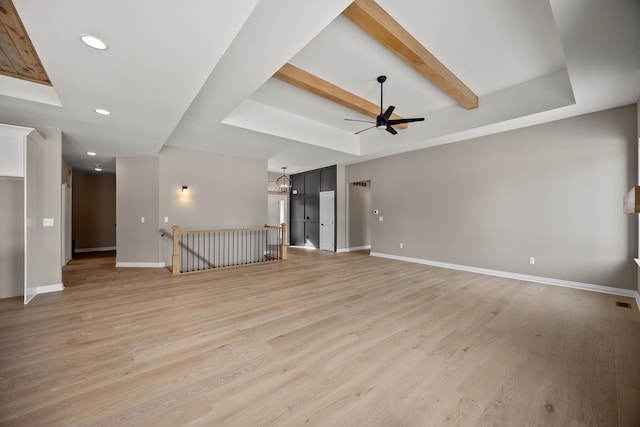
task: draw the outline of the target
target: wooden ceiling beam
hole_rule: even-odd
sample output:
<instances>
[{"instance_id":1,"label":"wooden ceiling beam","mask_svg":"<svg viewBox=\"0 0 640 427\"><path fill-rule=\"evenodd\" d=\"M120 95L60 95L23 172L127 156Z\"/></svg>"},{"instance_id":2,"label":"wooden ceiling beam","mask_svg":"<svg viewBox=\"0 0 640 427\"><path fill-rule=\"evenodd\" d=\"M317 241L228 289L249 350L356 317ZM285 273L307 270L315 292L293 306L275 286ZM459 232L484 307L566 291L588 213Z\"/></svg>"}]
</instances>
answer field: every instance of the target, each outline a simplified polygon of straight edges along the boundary
<instances>
[{"instance_id":1,"label":"wooden ceiling beam","mask_svg":"<svg viewBox=\"0 0 640 427\"><path fill-rule=\"evenodd\" d=\"M358 96L314 75L289 63L287 63L277 71L273 77L331 101L374 119L380 114L380 106ZM403 129L407 127L407 124L393 125L397 129ZM402 119L402 117L392 113L391 119Z\"/></svg>"},{"instance_id":2,"label":"wooden ceiling beam","mask_svg":"<svg viewBox=\"0 0 640 427\"><path fill-rule=\"evenodd\" d=\"M478 108L478 96L472 91L383 9L373 0L355 0L342 14L387 48L458 102L463 108L470 109Z\"/></svg>"},{"instance_id":3,"label":"wooden ceiling beam","mask_svg":"<svg viewBox=\"0 0 640 427\"><path fill-rule=\"evenodd\" d=\"M17 12L11 0L0 0L0 74L50 86L51 82L44 68Z\"/></svg>"}]
</instances>

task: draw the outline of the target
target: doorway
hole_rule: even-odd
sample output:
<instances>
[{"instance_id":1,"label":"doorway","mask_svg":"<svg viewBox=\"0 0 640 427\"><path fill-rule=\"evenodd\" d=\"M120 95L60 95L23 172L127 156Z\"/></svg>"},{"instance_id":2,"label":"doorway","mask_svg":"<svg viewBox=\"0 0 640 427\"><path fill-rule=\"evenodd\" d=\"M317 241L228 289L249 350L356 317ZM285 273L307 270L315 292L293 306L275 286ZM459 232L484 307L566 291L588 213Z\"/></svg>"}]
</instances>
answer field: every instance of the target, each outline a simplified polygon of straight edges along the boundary
<instances>
[{"instance_id":1,"label":"doorway","mask_svg":"<svg viewBox=\"0 0 640 427\"><path fill-rule=\"evenodd\" d=\"M335 191L325 191L320 193L320 249L322 250L335 251Z\"/></svg>"},{"instance_id":2,"label":"doorway","mask_svg":"<svg viewBox=\"0 0 640 427\"><path fill-rule=\"evenodd\" d=\"M371 249L371 220L372 216L371 199L371 192L372 186L370 180L354 182L349 184L348 199L347 244L347 251L354 251L367 249Z\"/></svg>"}]
</instances>

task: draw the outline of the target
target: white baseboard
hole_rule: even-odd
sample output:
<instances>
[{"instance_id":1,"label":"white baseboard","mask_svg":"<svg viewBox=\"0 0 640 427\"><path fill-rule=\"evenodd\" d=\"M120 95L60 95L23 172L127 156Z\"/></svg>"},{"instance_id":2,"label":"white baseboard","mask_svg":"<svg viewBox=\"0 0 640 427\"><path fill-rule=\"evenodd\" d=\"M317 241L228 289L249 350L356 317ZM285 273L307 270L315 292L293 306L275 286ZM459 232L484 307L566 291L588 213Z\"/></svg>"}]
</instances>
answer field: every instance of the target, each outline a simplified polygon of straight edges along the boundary
<instances>
[{"instance_id":1,"label":"white baseboard","mask_svg":"<svg viewBox=\"0 0 640 427\"><path fill-rule=\"evenodd\" d=\"M59 283L61 284L55 284L39 286L36 289L36 294L42 294L47 293L56 292L64 290L64 286L63 283Z\"/></svg>"},{"instance_id":2,"label":"white baseboard","mask_svg":"<svg viewBox=\"0 0 640 427\"><path fill-rule=\"evenodd\" d=\"M115 251L117 247L113 246L111 247L107 247L87 248L75 249L75 253L83 253L94 252L111 251Z\"/></svg>"},{"instance_id":3,"label":"white baseboard","mask_svg":"<svg viewBox=\"0 0 640 427\"><path fill-rule=\"evenodd\" d=\"M158 263L150 262L116 262L116 267L131 268L164 268L165 266L165 262L156 262Z\"/></svg>"},{"instance_id":4,"label":"white baseboard","mask_svg":"<svg viewBox=\"0 0 640 427\"><path fill-rule=\"evenodd\" d=\"M362 250L370 250L371 248L370 244L365 246L360 246L356 247L344 248L337 250L337 252L350 252Z\"/></svg>"},{"instance_id":5,"label":"white baseboard","mask_svg":"<svg viewBox=\"0 0 640 427\"><path fill-rule=\"evenodd\" d=\"M405 257L381 253L371 252L370 256L385 258L445 268L470 272L525 281L550 285L603 293L634 298L640 311L640 294L638 291L593 284L536 276L474 267L447 263L415 258Z\"/></svg>"}]
</instances>

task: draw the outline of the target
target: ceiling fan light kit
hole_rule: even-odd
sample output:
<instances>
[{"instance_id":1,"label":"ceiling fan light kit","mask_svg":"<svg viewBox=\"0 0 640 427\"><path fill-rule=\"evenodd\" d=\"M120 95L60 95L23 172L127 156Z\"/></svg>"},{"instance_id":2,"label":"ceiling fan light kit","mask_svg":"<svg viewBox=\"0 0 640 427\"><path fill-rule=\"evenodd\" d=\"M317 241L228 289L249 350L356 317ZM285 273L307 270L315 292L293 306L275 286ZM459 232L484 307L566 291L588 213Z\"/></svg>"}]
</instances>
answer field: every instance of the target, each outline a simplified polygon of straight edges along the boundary
<instances>
[{"instance_id":1,"label":"ceiling fan light kit","mask_svg":"<svg viewBox=\"0 0 640 427\"><path fill-rule=\"evenodd\" d=\"M387 78L385 75L379 75L376 80L380 83L380 113L376 118L376 122L370 122L361 120L349 119L344 119L348 121L354 121L370 123L374 124L374 125L354 133L358 134L370 129L375 128L379 130L384 130L396 136L397 132L392 126L395 125L413 122L424 121L424 118L413 118L391 119L390 118L395 108L393 105L389 106L385 112L383 105L383 85Z\"/></svg>"}]
</instances>

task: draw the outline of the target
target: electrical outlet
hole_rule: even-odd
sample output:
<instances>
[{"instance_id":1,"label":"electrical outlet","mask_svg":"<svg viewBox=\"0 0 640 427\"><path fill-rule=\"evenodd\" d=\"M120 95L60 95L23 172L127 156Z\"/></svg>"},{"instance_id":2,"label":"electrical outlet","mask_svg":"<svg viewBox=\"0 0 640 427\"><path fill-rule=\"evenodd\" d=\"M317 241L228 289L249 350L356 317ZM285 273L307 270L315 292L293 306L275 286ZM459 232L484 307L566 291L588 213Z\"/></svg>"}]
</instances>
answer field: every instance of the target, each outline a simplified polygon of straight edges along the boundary
<instances>
[{"instance_id":1,"label":"electrical outlet","mask_svg":"<svg viewBox=\"0 0 640 427\"><path fill-rule=\"evenodd\" d=\"M533 257L529 257L529 263L530 265L534 265L535 263L535 258Z\"/></svg>"},{"instance_id":2,"label":"electrical outlet","mask_svg":"<svg viewBox=\"0 0 640 427\"><path fill-rule=\"evenodd\" d=\"M399 245L400 249L403 249L403 243L400 243Z\"/></svg>"},{"instance_id":3,"label":"electrical outlet","mask_svg":"<svg viewBox=\"0 0 640 427\"><path fill-rule=\"evenodd\" d=\"M141 217L141 223L145 223L145 217Z\"/></svg>"},{"instance_id":4,"label":"electrical outlet","mask_svg":"<svg viewBox=\"0 0 640 427\"><path fill-rule=\"evenodd\" d=\"M379 216L379 222L383 222L383 216Z\"/></svg>"},{"instance_id":5,"label":"electrical outlet","mask_svg":"<svg viewBox=\"0 0 640 427\"><path fill-rule=\"evenodd\" d=\"M164 222L167 223L169 222L168 216L167 218L165 215L164 220Z\"/></svg>"}]
</instances>

